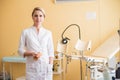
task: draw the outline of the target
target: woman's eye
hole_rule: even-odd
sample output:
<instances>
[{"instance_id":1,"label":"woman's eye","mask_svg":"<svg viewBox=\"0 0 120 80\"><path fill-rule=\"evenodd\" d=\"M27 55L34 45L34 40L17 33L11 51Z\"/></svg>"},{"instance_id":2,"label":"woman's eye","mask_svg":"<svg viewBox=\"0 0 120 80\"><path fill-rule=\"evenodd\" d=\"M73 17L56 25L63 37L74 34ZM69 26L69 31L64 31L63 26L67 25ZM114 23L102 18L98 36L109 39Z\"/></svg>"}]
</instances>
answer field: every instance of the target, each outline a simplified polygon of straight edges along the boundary
<instances>
[{"instance_id":1,"label":"woman's eye","mask_svg":"<svg viewBox=\"0 0 120 80\"><path fill-rule=\"evenodd\" d=\"M42 17L42 15L39 16Z\"/></svg>"},{"instance_id":2,"label":"woman's eye","mask_svg":"<svg viewBox=\"0 0 120 80\"><path fill-rule=\"evenodd\" d=\"M34 17L38 17L38 15L34 15Z\"/></svg>"}]
</instances>

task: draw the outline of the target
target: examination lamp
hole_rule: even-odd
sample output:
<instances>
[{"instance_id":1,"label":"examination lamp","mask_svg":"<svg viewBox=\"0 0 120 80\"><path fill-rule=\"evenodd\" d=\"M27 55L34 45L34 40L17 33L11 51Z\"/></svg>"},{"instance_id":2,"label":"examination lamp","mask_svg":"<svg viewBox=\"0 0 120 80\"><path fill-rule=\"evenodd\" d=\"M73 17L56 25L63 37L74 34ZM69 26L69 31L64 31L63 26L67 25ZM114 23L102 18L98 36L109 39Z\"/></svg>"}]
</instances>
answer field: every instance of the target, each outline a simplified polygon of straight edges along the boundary
<instances>
[{"instance_id":1,"label":"examination lamp","mask_svg":"<svg viewBox=\"0 0 120 80\"><path fill-rule=\"evenodd\" d=\"M80 26L76 24L72 24L68 26L67 26L63 32L61 36L62 37L62 41L60 41L64 44L67 44L70 39L68 37L64 37L64 34L66 30L72 26L74 26L78 27L79 33L79 39L81 39L80 28Z\"/></svg>"},{"instance_id":2,"label":"examination lamp","mask_svg":"<svg viewBox=\"0 0 120 80\"><path fill-rule=\"evenodd\" d=\"M75 46L75 49L79 51L81 51L90 50L91 46L91 41L87 42L82 41L81 39L80 26L76 24L72 24L68 26L67 26L63 32L61 36L62 38L61 43L63 44L67 44L68 43L70 39L68 37L64 37L64 34L66 30L72 26L76 26L78 29L79 33L79 37Z\"/></svg>"},{"instance_id":3,"label":"examination lamp","mask_svg":"<svg viewBox=\"0 0 120 80\"><path fill-rule=\"evenodd\" d=\"M64 38L64 34L67 29L73 26L76 26L78 28L79 34L78 32L79 36L78 40L75 46L75 49L79 51L80 53L80 55L81 53L83 58L83 51L87 50L91 48L91 41L89 42L85 42L81 40L80 26L76 24L72 24L68 26L67 26L63 32L61 36L62 38L61 42L63 45L67 44L70 39L67 37L65 36ZM82 62L80 57L80 68L81 72L80 70L81 74L80 77L81 75L81 80L82 80Z\"/></svg>"}]
</instances>

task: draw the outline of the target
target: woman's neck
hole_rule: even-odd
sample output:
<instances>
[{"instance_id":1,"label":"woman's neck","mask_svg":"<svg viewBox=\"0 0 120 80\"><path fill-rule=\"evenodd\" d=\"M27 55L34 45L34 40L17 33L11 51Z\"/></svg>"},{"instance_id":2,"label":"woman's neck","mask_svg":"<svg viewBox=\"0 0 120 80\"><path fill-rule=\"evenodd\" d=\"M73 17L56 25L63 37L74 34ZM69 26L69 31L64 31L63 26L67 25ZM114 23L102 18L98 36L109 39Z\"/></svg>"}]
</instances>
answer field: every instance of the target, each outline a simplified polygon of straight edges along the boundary
<instances>
[{"instance_id":1,"label":"woman's neck","mask_svg":"<svg viewBox=\"0 0 120 80\"><path fill-rule=\"evenodd\" d=\"M34 23L34 25L36 28L37 29L37 33L39 33L39 28L40 30L41 25L35 25Z\"/></svg>"},{"instance_id":2,"label":"woman's neck","mask_svg":"<svg viewBox=\"0 0 120 80\"><path fill-rule=\"evenodd\" d=\"M35 24L33 25L37 28L41 27L41 24L37 25L39 24Z\"/></svg>"}]
</instances>

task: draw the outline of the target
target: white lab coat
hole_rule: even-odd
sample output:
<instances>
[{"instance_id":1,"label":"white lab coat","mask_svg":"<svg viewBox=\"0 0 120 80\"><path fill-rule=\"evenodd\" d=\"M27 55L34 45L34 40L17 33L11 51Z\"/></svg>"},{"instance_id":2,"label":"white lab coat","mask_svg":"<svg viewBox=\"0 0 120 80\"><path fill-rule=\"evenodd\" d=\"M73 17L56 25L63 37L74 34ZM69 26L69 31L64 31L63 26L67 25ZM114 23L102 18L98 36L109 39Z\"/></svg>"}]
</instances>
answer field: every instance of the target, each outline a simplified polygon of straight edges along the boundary
<instances>
[{"instance_id":1,"label":"white lab coat","mask_svg":"<svg viewBox=\"0 0 120 80\"><path fill-rule=\"evenodd\" d=\"M28 51L33 51L37 53L37 52L41 52L42 54L42 56L36 61L34 60L32 56L27 57L26 64L26 80L52 80L52 64L49 64L49 57L54 57L54 50L52 37L52 33L48 30L44 29L46 28L40 27L39 35L38 33L37 35L37 31L35 27L33 26L24 30L23 31L21 35L19 47L18 52L21 56L23 56L25 51L27 50Z\"/></svg>"}]
</instances>

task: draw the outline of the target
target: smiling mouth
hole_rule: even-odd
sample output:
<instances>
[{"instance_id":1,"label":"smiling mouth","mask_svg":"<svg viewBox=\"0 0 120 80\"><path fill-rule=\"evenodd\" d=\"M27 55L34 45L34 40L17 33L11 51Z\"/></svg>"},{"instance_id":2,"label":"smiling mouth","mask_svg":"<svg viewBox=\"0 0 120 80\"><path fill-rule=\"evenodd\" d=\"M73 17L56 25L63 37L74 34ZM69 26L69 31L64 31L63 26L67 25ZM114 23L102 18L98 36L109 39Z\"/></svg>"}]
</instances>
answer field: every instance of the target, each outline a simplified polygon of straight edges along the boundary
<instances>
[{"instance_id":1,"label":"smiling mouth","mask_svg":"<svg viewBox=\"0 0 120 80\"><path fill-rule=\"evenodd\" d=\"M42 22L40 21L35 21L38 22Z\"/></svg>"}]
</instances>

